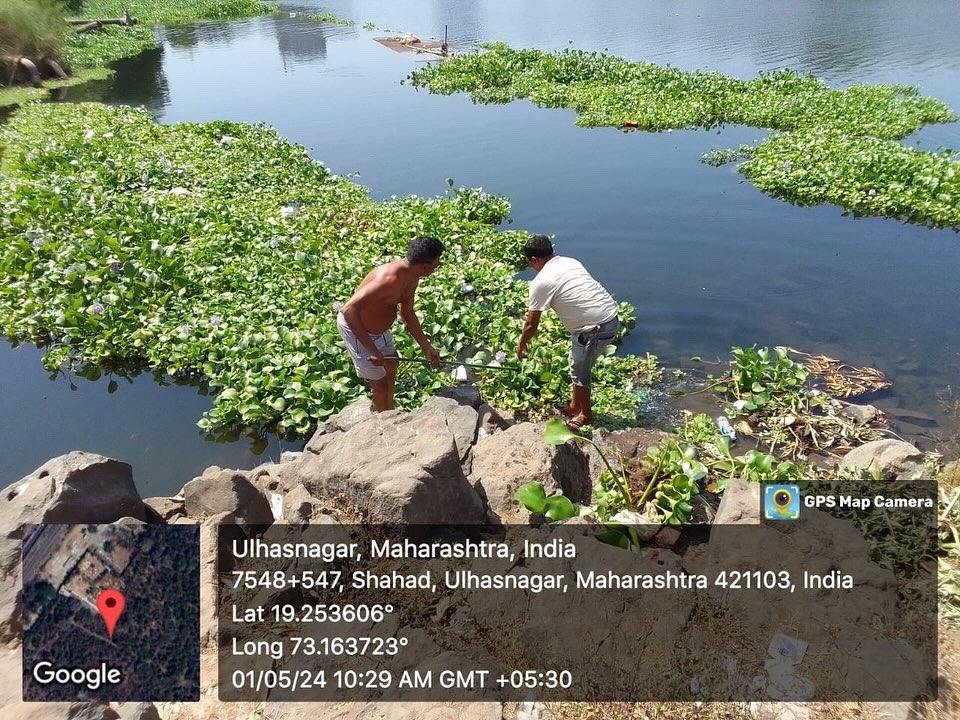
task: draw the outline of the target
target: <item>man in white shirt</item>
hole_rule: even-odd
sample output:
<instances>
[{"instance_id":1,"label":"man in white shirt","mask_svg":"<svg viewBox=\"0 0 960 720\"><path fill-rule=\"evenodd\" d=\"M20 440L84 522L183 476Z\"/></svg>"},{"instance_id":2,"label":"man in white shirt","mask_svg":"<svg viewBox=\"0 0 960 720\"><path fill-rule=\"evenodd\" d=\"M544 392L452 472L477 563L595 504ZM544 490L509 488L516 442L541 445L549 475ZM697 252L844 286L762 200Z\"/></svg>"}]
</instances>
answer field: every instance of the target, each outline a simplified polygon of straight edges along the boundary
<instances>
[{"instance_id":1,"label":"man in white shirt","mask_svg":"<svg viewBox=\"0 0 960 720\"><path fill-rule=\"evenodd\" d=\"M568 424L572 431L592 422L591 396L591 375L592 367L606 346L614 340L619 329L617 304L606 290L591 276L580 262L572 258L555 255L551 241L543 235L531 236L523 251L529 264L538 274L530 284L528 309L522 334L517 347L517 356L522 359L526 354L529 341L537 331L542 313L550 307L556 312L571 335L570 371L573 385L571 405L561 411L569 418Z\"/></svg>"}]
</instances>

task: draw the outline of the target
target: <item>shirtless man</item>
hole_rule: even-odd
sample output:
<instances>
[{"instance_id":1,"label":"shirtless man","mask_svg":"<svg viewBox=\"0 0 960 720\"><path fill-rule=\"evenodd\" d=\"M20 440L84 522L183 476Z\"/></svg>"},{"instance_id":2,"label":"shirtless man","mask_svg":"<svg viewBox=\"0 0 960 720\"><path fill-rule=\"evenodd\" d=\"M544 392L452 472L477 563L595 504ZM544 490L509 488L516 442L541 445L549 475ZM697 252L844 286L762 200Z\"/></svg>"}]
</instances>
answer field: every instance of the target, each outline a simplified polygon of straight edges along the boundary
<instances>
[{"instance_id":1,"label":"shirtless man","mask_svg":"<svg viewBox=\"0 0 960 720\"><path fill-rule=\"evenodd\" d=\"M353 295L340 309L337 320L337 326L360 377L368 381L372 389L374 411L379 412L393 409L397 362L389 359L397 355L390 330L397 316L398 306L400 316L409 333L418 343L426 359L436 368L440 363L440 356L424 334L414 310L414 299L419 280L432 274L440 264L440 257L444 248L438 239L423 236L415 239L410 243L405 259L380 266L372 270L363 280Z\"/></svg>"}]
</instances>

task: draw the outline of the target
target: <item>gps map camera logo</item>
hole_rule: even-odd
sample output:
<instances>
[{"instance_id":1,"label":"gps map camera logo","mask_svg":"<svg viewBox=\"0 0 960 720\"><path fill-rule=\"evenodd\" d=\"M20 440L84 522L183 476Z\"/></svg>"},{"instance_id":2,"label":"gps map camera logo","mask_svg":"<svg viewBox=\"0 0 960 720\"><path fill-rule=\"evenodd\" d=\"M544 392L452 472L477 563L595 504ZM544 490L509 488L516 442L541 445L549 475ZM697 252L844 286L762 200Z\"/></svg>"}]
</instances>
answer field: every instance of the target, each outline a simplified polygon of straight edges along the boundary
<instances>
[{"instance_id":1,"label":"gps map camera logo","mask_svg":"<svg viewBox=\"0 0 960 720\"><path fill-rule=\"evenodd\" d=\"M800 508L800 490L798 485L787 485L778 484L765 486L764 505L765 518L771 520L793 520L799 518Z\"/></svg>"}]
</instances>

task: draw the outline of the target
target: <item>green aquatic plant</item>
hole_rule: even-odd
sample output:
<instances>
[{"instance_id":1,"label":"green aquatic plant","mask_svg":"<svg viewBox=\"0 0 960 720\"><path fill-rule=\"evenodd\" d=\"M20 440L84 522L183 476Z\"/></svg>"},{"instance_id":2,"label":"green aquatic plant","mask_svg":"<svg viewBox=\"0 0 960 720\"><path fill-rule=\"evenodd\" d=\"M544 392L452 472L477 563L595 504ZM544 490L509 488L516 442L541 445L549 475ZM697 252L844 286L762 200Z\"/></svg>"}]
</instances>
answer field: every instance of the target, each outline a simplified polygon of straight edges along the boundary
<instances>
[{"instance_id":1,"label":"green aquatic plant","mask_svg":"<svg viewBox=\"0 0 960 720\"><path fill-rule=\"evenodd\" d=\"M104 68L86 68L75 72L71 77L65 80L48 80L39 88L28 86L18 86L6 88L0 88L0 108L19 105L34 100L41 100L45 98L55 89L76 86L92 80L101 80L110 76L113 72Z\"/></svg>"},{"instance_id":2,"label":"green aquatic plant","mask_svg":"<svg viewBox=\"0 0 960 720\"><path fill-rule=\"evenodd\" d=\"M830 88L818 79L786 70L763 73L751 80L741 80L713 72L688 72L677 68L627 60L609 54L568 49L558 52L513 49L502 43L492 43L479 54L465 54L419 69L409 76L408 83L441 95L465 91L478 103L505 103L524 97L543 107L572 108L577 112L577 124L584 127L613 127L652 131L686 128L707 128L730 123L781 131L756 145L706 154L703 161L716 165L741 157L750 158L739 169L762 190L792 202L803 204L832 202L857 214L883 215L934 226L960 227L960 162L948 152L933 153L914 150L895 142L927 124L953 121L957 118L943 102L919 95L916 88L900 85L854 85L842 90Z\"/></svg>"},{"instance_id":3,"label":"green aquatic plant","mask_svg":"<svg viewBox=\"0 0 960 720\"><path fill-rule=\"evenodd\" d=\"M689 443L697 445L710 442L714 442L721 437L718 427L710 416L703 413L693 415L687 412L685 416L683 425L677 428L676 433L679 438Z\"/></svg>"},{"instance_id":4,"label":"green aquatic plant","mask_svg":"<svg viewBox=\"0 0 960 720\"><path fill-rule=\"evenodd\" d=\"M803 385L809 374L803 364L791 360L785 347L775 347L772 354L768 348L753 346L749 348L735 347L731 350L732 357L731 370L726 379L728 383L717 386L717 391L729 395L736 403L736 410L751 412L764 411L771 405L796 411L806 408L806 394Z\"/></svg>"},{"instance_id":5,"label":"green aquatic plant","mask_svg":"<svg viewBox=\"0 0 960 720\"><path fill-rule=\"evenodd\" d=\"M543 484L533 481L520 486L515 493L514 497L519 502L530 512L542 514L549 520L555 522L561 522L576 516L577 512L576 508L570 500L562 495L547 496Z\"/></svg>"},{"instance_id":6,"label":"green aquatic plant","mask_svg":"<svg viewBox=\"0 0 960 720\"><path fill-rule=\"evenodd\" d=\"M302 434L364 392L337 335L335 303L345 301L372 266L402 255L411 237L431 233L447 244L442 266L418 291L417 310L426 333L444 357L458 357L476 347L513 351L526 307L526 284L515 278L527 234L495 229L510 213L507 199L479 190L452 187L439 198L404 197L376 203L361 186L337 176L267 126L224 122L157 125L144 110L88 105L32 105L20 110L0 131L4 177L0 181L0 333L46 347L45 365L54 370L64 364L149 367L183 379L207 380L214 391L214 405L199 422L203 428L273 425ZM558 321L546 315L535 344L524 361L503 359L519 372L482 372L477 381L486 397L501 407L540 413L568 388L569 335ZM449 380L428 367L407 365L398 380L397 401L403 407L415 406ZM614 393L648 361L606 355L596 366L596 387ZM416 345L406 332L396 333L400 356L417 357ZM632 309L621 305L623 323L631 324Z\"/></svg>"},{"instance_id":7,"label":"green aquatic plant","mask_svg":"<svg viewBox=\"0 0 960 720\"><path fill-rule=\"evenodd\" d=\"M376 24L373 22L366 22L363 26L364 29L370 31L376 29Z\"/></svg>"},{"instance_id":8,"label":"green aquatic plant","mask_svg":"<svg viewBox=\"0 0 960 720\"><path fill-rule=\"evenodd\" d=\"M98 18L121 17L127 14L138 19L141 24L151 25L184 23L199 20L219 20L234 19L274 13L277 9L276 3L260 0L82 0L79 10L73 14L83 17L94 17Z\"/></svg>"},{"instance_id":9,"label":"green aquatic plant","mask_svg":"<svg viewBox=\"0 0 960 720\"><path fill-rule=\"evenodd\" d=\"M827 202L843 207L856 216L886 216L933 227L948 226L960 229L960 156L950 151L928 152L890 140L873 137L847 137L840 130L776 133L760 144L739 170L760 189L799 205L813 205Z\"/></svg>"},{"instance_id":10,"label":"green aquatic plant","mask_svg":"<svg viewBox=\"0 0 960 720\"><path fill-rule=\"evenodd\" d=\"M107 26L99 33L69 33L63 37L63 57L73 68L103 68L120 59L137 55L144 51L159 46L154 32L149 27L139 26L125 27Z\"/></svg>"},{"instance_id":11,"label":"green aquatic plant","mask_svg":"<svg viewBox=\"0 0 960 720\"><path fill-rule=\"evenodd\" d=\"M347 26L352 26L356 23L354 20L337 16L329 13L325 13L323 14L318 14L310 15L309 18L316 21Z\"/></svg>"}]
</instances>

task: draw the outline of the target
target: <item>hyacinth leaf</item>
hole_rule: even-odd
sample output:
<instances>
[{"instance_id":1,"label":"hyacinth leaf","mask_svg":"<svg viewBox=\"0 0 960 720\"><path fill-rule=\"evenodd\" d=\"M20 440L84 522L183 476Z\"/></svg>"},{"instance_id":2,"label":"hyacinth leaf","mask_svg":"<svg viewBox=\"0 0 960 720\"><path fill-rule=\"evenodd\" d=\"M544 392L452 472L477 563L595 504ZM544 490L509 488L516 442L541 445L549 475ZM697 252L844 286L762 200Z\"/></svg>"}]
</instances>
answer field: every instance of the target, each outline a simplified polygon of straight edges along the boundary
<instances>
[{"instance_id":1,"label":"hyacinth leaf","mask_svg":"<svg viewBox=\"0 0 960 720\"><path fill-rule=\"evenodd\" d=\"M562 521L577 516L577 510L571 501L566 497L562 495L557 495L546 498L545 507L543 512L546 517L552 521Z\"/></svg>"},{"instance_id":2,"label":"hyacinth leaf","mask_svg":"<svg viewBox=\"0 0 960 720\"><path fill-rule=\"evenodd\" d=\"M570 429L565 422L558 418L552 418L546 422L543 439L546 444L558 446L577 436Z\"/></svg>"},{"instance_id":3,"label":"hyacinth leaf","mask_svg":"<svg viewBox=\"0 0 960 720\"><path fill-rule=\"evenodd\" d=\"M543 513L547 505L547 499L545 491L541 483L533 481L519 486L515 493L514 498L524 506L529 511L535 513Z\"/></svg>"}]
</instances>

